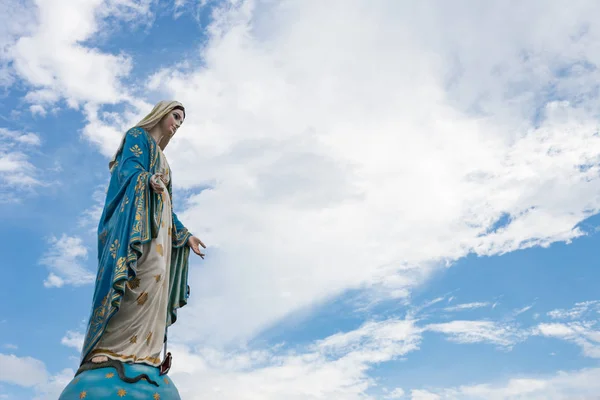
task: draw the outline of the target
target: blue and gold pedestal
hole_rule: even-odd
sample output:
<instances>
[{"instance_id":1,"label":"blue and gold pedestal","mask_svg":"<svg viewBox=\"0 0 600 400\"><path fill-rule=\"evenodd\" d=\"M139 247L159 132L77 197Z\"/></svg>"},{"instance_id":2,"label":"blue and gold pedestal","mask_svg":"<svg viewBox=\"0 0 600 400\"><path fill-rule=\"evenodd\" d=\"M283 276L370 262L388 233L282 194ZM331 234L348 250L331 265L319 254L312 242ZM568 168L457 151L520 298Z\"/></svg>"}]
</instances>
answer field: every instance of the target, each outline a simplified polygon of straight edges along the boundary
<instances>
[{"instance_id":1,"label":"blue and gold pedestal","mask_svg":"<svg viewBox=\"0 0 600 400\"><path fill-rule=\"evenodd\" d=\"M143 379L135 383L127 383L122 381L114 368L110 367L84 371L73 379L62 392L59 400L78 400L82 399L91 400L109 399L126 400L130 399L141 400L181 400L177 389L167 374L160 376L158 368L142 364L124 364L125 376L132 377L146 373L148 377L159 385L158 387Z\"/></svg>"}]
</instances>

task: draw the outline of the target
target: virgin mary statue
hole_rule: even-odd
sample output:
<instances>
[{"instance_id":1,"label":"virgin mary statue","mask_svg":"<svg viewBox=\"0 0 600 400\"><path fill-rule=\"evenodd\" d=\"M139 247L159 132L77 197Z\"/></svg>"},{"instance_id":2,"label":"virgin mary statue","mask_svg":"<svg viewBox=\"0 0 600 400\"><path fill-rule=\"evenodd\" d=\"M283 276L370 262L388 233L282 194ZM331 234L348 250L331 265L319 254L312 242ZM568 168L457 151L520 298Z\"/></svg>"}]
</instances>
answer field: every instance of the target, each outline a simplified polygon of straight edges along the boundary
<instances>
[{"instance_id":1,"label":"virgin mary statue","mask_svg":"<svg viewBox=\"0 0 600 400\"><path fill-rule=\"evenodd\" d=\"M177 309L187 304L189 289L187 281L189 249L204 258L199 246L207 247L181 223L172 208L172 173L163 151L185 119L185 108L177 101L162 101L135 126L126 132L117 151L109 163L111 176L104 207L98 227L98 269L91 313L82 350L80 367L74 380L66 387L60 399L83 398L119 398L128 391L146 390L156 398L178 399L177 391L166 376L170 365L170 354L165 352L167 328L177 320ZM99 381L93 373L106 378Z\"/></svg>"}]
</instances>

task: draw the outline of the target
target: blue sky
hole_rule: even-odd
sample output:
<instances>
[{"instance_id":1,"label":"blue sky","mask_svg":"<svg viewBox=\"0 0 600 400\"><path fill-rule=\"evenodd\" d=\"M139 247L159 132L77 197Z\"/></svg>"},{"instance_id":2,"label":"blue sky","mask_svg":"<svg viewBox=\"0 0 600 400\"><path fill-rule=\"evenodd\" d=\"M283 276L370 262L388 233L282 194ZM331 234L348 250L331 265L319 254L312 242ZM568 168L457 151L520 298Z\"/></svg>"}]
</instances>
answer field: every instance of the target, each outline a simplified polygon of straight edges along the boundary
<instances>
[{"instance_id":1,"label":"blue sky","mask_svg":"<svg viewBox=\"0 0 600 400\"><path fill-rule=\"evenodd\" d=\"M124 131L144 116L158 99L177 99L187 107L186 123L165 151L174 172L174 203L180 219L208 245L206 260L192 259L190 274L192 296L170 334L174 361L171 376L186 399L590 399L600 391L600 302L596 250L600 242L600 137L598 133L600 32L592 18L600 11L594 1L529 3L491 1L474 8L471 3L369 1L201 1L99 0L80 2L10 0L0 6L0 239L3 244L0 325L0 399L55 399L76 369L91 301L96 263L96 229L108 176L107 164Z\"/></svg>"}]
</instances>

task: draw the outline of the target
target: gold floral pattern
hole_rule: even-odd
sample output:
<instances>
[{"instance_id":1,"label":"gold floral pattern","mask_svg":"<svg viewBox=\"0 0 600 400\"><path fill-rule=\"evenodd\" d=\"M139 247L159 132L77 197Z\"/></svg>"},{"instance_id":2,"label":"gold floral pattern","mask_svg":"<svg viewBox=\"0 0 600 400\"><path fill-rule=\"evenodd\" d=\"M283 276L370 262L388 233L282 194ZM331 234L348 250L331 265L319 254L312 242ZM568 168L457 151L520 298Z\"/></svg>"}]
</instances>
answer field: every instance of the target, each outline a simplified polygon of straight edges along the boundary
<instances>
[{"instance_id":1,"label":"gold floral pattern","mask_svg":"<svg viewBox=\"0 0 600 400\"><path fill-rule=\"evenodd\" d=\"M114 377L114 373L110 372L106 374L105 377L105 378L109 379Z\"/></svg>"},{"instance_id":2,"label":"gold floral pattern","mask_svg":"<svg viewBox=\"0 0 600 400\"><path fill-rule=\"evenodd\" d=\"M156 245L156 250L158 254L162 257L163 255L163 248L162 243L161 245L160 243Z\"/></svg>"},{"instance_id":3,"label":"gold floral pattern","mask_svg":"<svg viewBox=\"0 0 600 400\"><path fill-rule=\"evenodd\" d=\"M123 199L121 203L120 211L121 213L124 212L125 208L125 206L129 204L129 199L127 195L128 194L125 194Z\"/></svg>"},{"instance_id":4,"label":"gold floral pattern","mask_svg":"<svg viewBox=\"0 0 600 400\"><path fill-rule=\"evenodd\" d=\"M146 344L149 345L150 345L150 342L152 338L153 334L152 332L149 332L145 340L146 340Z\"/></svg>"},{"instance_id":5,"label":"gold floral pattern","mask_svg":"<svg viewBox=\"0 0 600 400\"><path fill-rule=\"evenodd\" d=\"M119 244L119 240L117 239L115 239L115 240L111 245L109 250L113 258L114 259L115 259L120 246Z\"/></svg>"},{"instance_id":6,"label":"gold floral pattern","mask_svg":"<svg viewBox=\"0 0 600 400\"><path fill-rule=\"evenodd\" d=\"M117 393L118 396L121 397L125 397L127 393L126 390L122 389L119 389Z\"/></svg>"},{"instance_id":7,"label":"gold floral pattern","mask_svg":"<svg viewBox=\"0 0 600 400\"><path fill-rule=\"evenodd\" d=\"M154 275L155 280L157 283L160 282L160 281L162 277L162 275L160 274L156 275Z\"/></svg>"},{"instance_id":8,"label":"gold floral pattern","mask_svg":"<svg viewBox=\"0 0 600 400\"><path fill-rule=\"evenodd\" d=\"M135 335L130 338L130 343L132 344L136 344L137 342L137 335Z\"/></svg>"},{"instance_id":9,"label":"gold floral pattern","mask_svg":"<svg viewBox=\"0 0 600 400\"><path fill-rule=\"evenodd\" d=\"M86 391L82 391L81 393L80 391L79 398L81 399L85 399L87 397L87 393Z\"/></svg>"},{"instance_id":10,"label":"gold floral pattern","mask_svg":"<svg viewBox=\"0 0 600 400\"><path fill-rule=\"evenodd\" d=\"M139 157L143 154L143 152L140 147L136 144L129 149L134 156Z\"/></svg>"},{"instance_id":11,"label":"gold floral pattern","mask_svg":"<svg viewBox=\"0 0 600 400\"><path fill-rule=\"evenodd\" d=\"M127 276L127 272L126 257L120 257L117 262L117 264L115 268L114 281L128 277Z\"/></svg>"},{"instance_id":12,"label":"gold floral pattern","mask_svg":"<svg viewBox=\"0 0 600 400\"><path fill-rule=\"evenodd\" d=\"M132 290L137 288L140 286L140 282L141 282L139 278L136 277L131 279L127 282L127 286Z\"/></svg>"},{"instance_id":13,"label":"gold floral pattern","mask_svg":"<svg viewBox=\"0 0 600 400\"><path fill-rule=\"evenodd\" d=\"M134 128L129 131L130 135L136 138L142 133L141 129L138 128Z\"/></svg>"},{"instance_id":14,"label":"gold floral pattern","mask_svg":"<svg viewBox=\"0 0 600 400\"><path fill-rule=\"evenodd\" d=\"M153 398L155 400L160 400L160 395L158 393L154 393Z\"/></svg>"}]
</instances>

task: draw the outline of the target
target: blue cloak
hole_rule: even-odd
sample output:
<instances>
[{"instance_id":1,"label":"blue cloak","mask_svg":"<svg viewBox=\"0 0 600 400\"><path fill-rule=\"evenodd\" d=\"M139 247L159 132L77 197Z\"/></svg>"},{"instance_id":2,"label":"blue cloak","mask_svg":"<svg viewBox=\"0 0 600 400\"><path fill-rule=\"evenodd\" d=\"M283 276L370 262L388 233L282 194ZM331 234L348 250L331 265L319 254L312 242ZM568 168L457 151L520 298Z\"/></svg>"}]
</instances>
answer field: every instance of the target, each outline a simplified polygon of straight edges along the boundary
<instances>
[{"instance_id":1,"label":"blue cloak","mask_svg":"<svg viewBox=\"0 0 600 400\"><path fill-rule=\"evenodd\" d=\"M149 181L151 176L157 172L160 160L159 149L156 143L146 130L136 127L129 130L125 135L124 144L111 169L111 176L104 207L98 228L98 270L93 300L93 304L82 351L81 362L84 362L104 332L110 318L118 312L127 282L136 276L137 261L142 256L143 244L157 237L160 226L163 206L162 195L156 193L151 189ZM188 277L188 268L189 248L186 244L191 234L172 211L172 235L173 245L170 269L169 298L167 317L167 327L174 323L177 317L177 309L185 305L189 296ZM168 194L172 199L172 185L170 181L167 187Z\"/></svg>"}]
</instances>

